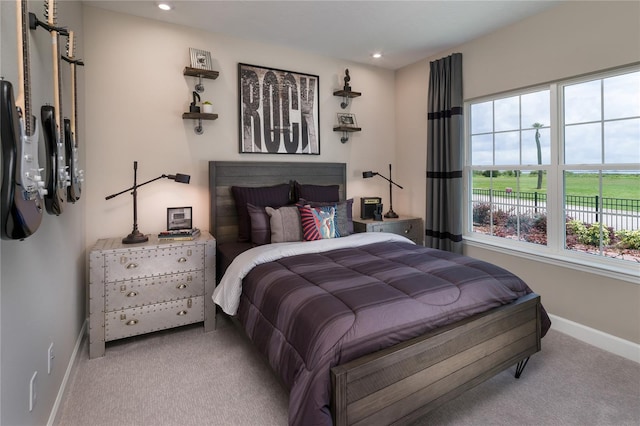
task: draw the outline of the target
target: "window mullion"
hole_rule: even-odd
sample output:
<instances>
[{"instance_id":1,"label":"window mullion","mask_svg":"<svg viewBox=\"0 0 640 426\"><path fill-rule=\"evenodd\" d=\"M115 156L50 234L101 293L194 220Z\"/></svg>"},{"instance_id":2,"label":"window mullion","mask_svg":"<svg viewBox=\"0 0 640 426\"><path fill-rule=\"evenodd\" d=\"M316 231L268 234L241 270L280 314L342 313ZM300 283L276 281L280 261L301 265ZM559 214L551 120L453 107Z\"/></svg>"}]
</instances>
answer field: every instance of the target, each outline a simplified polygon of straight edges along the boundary
<instances>
[{"instance_id":1,"label":"window mullion","mask_svg":"<svg viewBox=\"0 0 640 426\"><path fill-rule=\"evenodd\" d=\"M549 173L547 181L547 244L550 250L554 252L561 253L564 249L565 223L564 203L563 170L561 166L564 158L563 151L564 142L563 137L563 118L562 97L557 83L550 85L550 135L551 139L550 150L550 162Z\"/></svg>"}]
</instances>

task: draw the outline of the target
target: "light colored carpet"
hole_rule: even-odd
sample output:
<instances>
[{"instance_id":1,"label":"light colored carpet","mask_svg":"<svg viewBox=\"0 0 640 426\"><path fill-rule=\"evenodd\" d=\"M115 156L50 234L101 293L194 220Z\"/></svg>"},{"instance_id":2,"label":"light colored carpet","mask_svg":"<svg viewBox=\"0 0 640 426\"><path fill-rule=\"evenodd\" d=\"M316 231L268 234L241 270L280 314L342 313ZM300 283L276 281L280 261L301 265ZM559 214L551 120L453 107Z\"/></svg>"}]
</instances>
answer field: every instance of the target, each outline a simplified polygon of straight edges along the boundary
<instances>
[{"instance_id":1,"label":"light colored carpet","mask_svg":"<svg viewBox=\"0 0 640 426\"><path fill-rule=\"evenodd\" d=\"M201 326L190 326L109 343L105 357L89 360L85 343L69 382L67 391L58 414L57 425L79 426L94 425L248 425L286 425L288 396L285 390L239 329L223 317L219 317L217 331L205 334ZM543 350L532 357L519 381L513 378L513 367L430 413L415 425L640 425L640 365L583 343L566 335L552 330L542 341Z\"/></svg>"}]
</instances>

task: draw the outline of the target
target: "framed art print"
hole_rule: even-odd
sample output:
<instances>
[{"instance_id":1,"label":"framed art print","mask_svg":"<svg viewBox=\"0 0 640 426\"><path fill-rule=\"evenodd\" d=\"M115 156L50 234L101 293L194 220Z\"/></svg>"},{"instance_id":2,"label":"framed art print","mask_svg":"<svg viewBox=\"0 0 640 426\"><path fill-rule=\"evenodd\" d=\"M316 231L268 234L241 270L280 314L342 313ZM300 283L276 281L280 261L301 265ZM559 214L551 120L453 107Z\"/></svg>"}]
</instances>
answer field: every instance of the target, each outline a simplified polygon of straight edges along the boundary
<instances>
[{"instance_id":1,"label":"framed art print","mask_svg":"<svg viewBox=\"0 0 640 426\"><path fill-rule=\"evenodd\" d=\"M356 119L355 114L351 113L337 113L338 123L339 126L341 127L358 128Z\"/></svg>"},{"instance_id":2,"label":"framed art print","mask_svg":"<svg viewBox=\"0 0 640 426\"><path fill-rule=\"evenodd\" d=\"M320 155L319 106L319 76L240 63L238 67L239 113L239 153L296 154Z\"/></svg>"},{"instance_id":3,"label":"framed art print","mask_svg":"<svg viewBox=\"0 0 640 426\"><path fill-rule=\"evenodd\" d=\"M176 230L187 230L192 229L192 207L176 207L172 208L167 208L167 231Z\"/></svg>"},{"instance_id":4,"label":"framed art print","mask_svg":"<svg viewBox=\"0 0 640 426\"><path fill-rule=\"evenodd\" d=\"M190 53L191 67L201 69L208 70L212 70L212 61L210 52L199 49L189 48Z\"/></svg>"}]
</instances>

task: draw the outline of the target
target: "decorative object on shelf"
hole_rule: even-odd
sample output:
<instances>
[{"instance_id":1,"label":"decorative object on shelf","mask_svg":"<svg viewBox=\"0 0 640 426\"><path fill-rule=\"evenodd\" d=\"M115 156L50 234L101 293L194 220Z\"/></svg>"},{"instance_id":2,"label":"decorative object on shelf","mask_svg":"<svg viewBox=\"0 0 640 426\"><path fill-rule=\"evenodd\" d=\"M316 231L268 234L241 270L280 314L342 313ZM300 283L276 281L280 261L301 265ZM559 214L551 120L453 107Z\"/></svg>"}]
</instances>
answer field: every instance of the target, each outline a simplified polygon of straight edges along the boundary
<instances>
[{"instance_id":1,"label":"decorative object on shelf","mask_svg":"<svg viewBox=\"0 0 640 426\"><path fill-rule=\"evenodd\" d=\"M383 216L386 218L396 218L399 216L393 211L392 200L392 184L403 190L403 187L392 181L391 176L392 165L389 163L389 178L384 177L384 176L377 172L367 171L363 172L363 178L370 178L376 175L381 177L389 182L389 193L390 202L389 200L390 207L389 211Z\"/></svg>"},{"instance_id":2,"label":"decorative object on shelf","mask_svg":"<svg viewBox=\"0 0 640 426\"><path fill-rule=\"evenodd\" d=\"M193 91L192 94L192 99L193 99L190 105L189 112L192 113L200 113L200 107L196 105L198 104L196 103L200 102L200 98L199 94L195 91Z\"/></svg>"},{"instance_id":3,"label":"decorative object on shelf","mask_svg":"<svg viewBox=\"0 0 640 426\"><path fill-rule=\"evenodd\" d=\"M211 114L213 114L213 106L211 102L209 101L204 101L201 107L202 113Z\"/></svg>"},{"instance_id":4,"label":"decorative object on shelf","mask_svg":"<svg viewBox=\"0 0 640 426\"><path fill-rule=\"evenodd\" d=\"M339 96L343 98L343 100L340 105L342 109L346 109L349 104L349 99L361 96L361 93L352 91L349 82L351 79L348 69L345 69L344 85L342 90L334 91L333 96Z\"/></svg>"},{"instance_id":5,"label":"decorative object on shelf","mask_svg":"<svg viewBox=\"0 0 640 426\"><path fill-rule=\"evenodd\" d=\"M239 153L295 154L320 155L319 104L319 76L240 63L238 67L239 85Z\"/></svg>"},{"instance_id":6,"label":"decorative object on shelf","mask_svg":"<svg viewBox=\"0 0 640 426\"><path fill-rule=\"evenodd\" d=\"M361 128L357 126L355 114L351 113L337 113L337 117L338 125L333 128L334 131L340 131L344 133L341 139L341 143L345 143L349 140L348 133L353 132L361 131Z\"/></svg>"},{"instance_id":7,"label":"decorative object on shelf","mask_svg":"<svg viewBox=\"0 0 640 426\"><path fill-rule=\"evenodd\" d=\"M163 178L167 178L175 181L179 183L183 183L188 184L191 176L183 174L169 175L164 174L160 176L140 184L137 183L137 161L134 161L133 165L134 173L134 179L133 186L117 193L105 197L105 201L127 192L132 191L131 194L133 197L133 230L127 237L123 238L122 243L127 244L141 243L148 241L148 236L144 235L138 230L137 215L137 189L142 186L152 182Z\"/></svg>"},{"instance_id":8,"label":"decorative object on shelf","mask_svg":"<svg viewBox=\"0 0 640 426\"><path fill-rule=\"evenodd\" d=\"M212 70L212 61L210 52L201 49L189 48L191 61L191 67L204 70Z\"/></svg>"},{"instance_id":9,"label":"decorative object on shelf","mask_svg":"<svg viewBox=\"0 0 640 426\"><path fill-rule=\"evenodd\" d=\"M341 127L345 127L358 128L356 119L355 114L351 113L337 113L338 122L338 126Z\"/></svg>"},{"instance_id":10,"label":"decorative object on shelf","mask_svg":"<svg viewBox=\"0 0 640 426\"><path fill-rule=\"evenodd\" d=\"M351 91L351 87L349 84L350 79L349 70L347 69L345 69L344 85L343 89L345 92L349 92Z\"/></svg>"},{"instance_id":11,"label":"decorative object on shelf","mask_svg":"<svg viewBox=\"0 0 640 426\"><path fill-rule=\"evenodd\" d=\"M192 229L192 207L172 207L167 209L167 231L180 230L188 230Z\"/></svg>"}]
</instances>

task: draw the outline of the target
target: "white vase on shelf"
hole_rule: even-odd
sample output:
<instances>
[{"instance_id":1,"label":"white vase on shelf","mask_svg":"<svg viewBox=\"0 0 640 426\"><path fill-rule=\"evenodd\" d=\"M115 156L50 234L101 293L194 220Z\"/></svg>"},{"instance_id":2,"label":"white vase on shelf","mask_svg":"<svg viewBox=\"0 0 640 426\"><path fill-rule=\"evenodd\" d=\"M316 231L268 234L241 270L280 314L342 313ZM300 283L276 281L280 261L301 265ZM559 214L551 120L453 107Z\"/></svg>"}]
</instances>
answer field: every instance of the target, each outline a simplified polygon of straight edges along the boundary
<instances>
[{"instance_id":1,"label":"white vase on shelf","mask_svg":"<svg viewBox=\"0 0 640 426\"><path fill-rule=\"evenodd\" d=\"M211 114L213 113L213 105L211 104L202 104L202 113Z\"/></svg>"}]
</instances>

